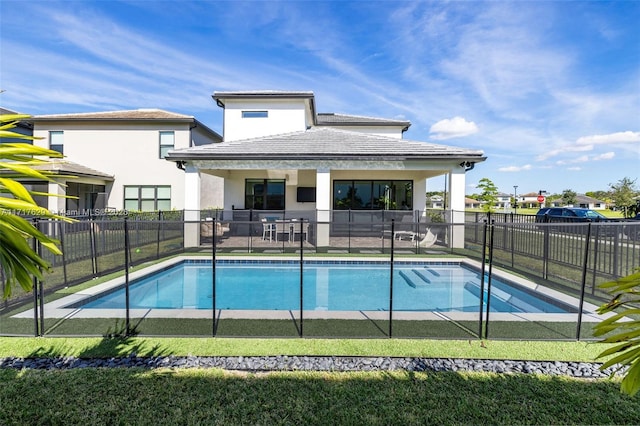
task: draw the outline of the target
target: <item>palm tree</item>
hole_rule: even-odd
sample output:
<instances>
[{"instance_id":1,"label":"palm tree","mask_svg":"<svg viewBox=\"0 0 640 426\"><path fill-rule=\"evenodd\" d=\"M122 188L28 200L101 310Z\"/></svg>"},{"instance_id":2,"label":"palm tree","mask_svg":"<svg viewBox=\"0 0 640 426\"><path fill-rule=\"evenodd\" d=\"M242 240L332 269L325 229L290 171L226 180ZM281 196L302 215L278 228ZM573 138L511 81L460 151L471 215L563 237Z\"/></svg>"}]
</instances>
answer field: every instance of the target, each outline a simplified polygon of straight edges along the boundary
<instances>
[{"instance_id":1,"label":"palm tree","mask_svg":"<svg viewBox=\"0 0 640 426\"><path fill-rule=\"evenodd\" d=\"M52 182L51 173L35 170L33 166L46 164L50 161L46 158L62 158L61 153L26 143L0 143L0 169L3 173L0 178L0 268L4 273L5 278L3 298L9 298L14 286L19 285L26 291L30 291L32 287L33 277L42 280L42 270L50 270L50 265L35 252L29 243L30 239L35 238L40 244L51 252L58 255L62 254L57 241L40 232L33 224L23 218L20 214L59 220L71 221L71 219L56 215L44 208L37 205L31 195L50 195L27 190L17 179L25 177ZM35 137L20 134L11 130L22 120L27 119L29 115L15 114L1 114L0 119L0 138L8 138L26 140L31 140Z\"/></svg>"}]
</instances>

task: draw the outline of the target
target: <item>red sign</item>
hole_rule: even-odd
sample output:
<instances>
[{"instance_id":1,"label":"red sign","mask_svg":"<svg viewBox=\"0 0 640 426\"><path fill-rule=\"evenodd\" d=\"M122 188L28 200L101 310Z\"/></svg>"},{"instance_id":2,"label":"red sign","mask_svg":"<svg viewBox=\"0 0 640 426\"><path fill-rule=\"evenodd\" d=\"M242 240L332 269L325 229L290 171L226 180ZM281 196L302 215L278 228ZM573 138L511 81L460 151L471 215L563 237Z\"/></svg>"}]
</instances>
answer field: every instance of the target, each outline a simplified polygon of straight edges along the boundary
<instances>
[{"instance_id":1,"label":"red sign","mask_svg":"<svg viewBox=\"0 0 640 426\"><path fill-rule=\"evenodd\" d=\"M539 195L537 198L537 200L539 203L543 203L545 201L545 197L543 195Z\"/></svg>"}]
</instances>

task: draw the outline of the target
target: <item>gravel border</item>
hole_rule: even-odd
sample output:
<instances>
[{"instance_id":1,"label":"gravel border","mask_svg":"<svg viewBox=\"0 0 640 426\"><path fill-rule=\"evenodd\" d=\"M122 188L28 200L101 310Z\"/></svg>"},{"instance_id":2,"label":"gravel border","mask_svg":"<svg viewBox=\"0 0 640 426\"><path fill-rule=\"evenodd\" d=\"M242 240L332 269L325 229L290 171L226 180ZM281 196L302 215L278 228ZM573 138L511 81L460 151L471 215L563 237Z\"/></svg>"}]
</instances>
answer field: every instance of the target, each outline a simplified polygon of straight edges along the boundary
<instances>
[{"instance_id":1,"label":"gravel border","mask_svg":"<svg viewBox=\"0 0 640 426\"><path fill-rule=\"evenodd\" d=\"M613 366L601 372L601 363L550 361L529 361L470 359L395 357L304 356L258 356L254 357L216 356L211 357L177 356L138 357L135 353L124 357L102 358L54 357L50 358L20 358L14 357L0 358L0 368L15 369L58 370L80 368L145 368L149 369L162 368L218 368L226 370L257 372L282 371L328 371L341 372L364 371L411 371L416 372L471 371L501 373L537 374L586 378L604 378L609 376L616 370Z\"/></svg>"}]
</instances>

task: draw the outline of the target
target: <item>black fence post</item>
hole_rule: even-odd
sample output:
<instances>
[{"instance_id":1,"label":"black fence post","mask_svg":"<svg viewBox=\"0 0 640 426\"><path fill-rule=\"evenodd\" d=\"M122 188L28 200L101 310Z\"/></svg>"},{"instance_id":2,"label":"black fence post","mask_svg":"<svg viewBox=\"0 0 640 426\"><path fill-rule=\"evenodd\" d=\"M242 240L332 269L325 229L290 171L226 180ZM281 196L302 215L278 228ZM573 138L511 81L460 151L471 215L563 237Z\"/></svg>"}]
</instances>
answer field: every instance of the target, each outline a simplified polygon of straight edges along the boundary
<instances>
[{"instance_id":1,"label":"black fence post","mask_svg":"<svg viewBox=\"0 0 640 426\"><path fill-rule=\"evenodd\" d=\"M90 212L89 223L89 230L90 244L91 254L92 270L93 278L96 278L98 273L96 242L95 231L94 220Z\"/></svg>"},{"instance_id":2,"label":"black fence post","mask_svg":"<svg viewBox=\"0 0 640 426\"><path fill-rule=\"evenodd\" d=\"M487 307L486 312L485 335L485 339L489 339L489 327L490 323L489 319L490 315L490 303L492 276L492 262L493 258L494 238L494 224L493 221L489 227L489 265L487 287Z\"/></svg>"},{"instance_id":3,"label":"black fence post","mask_svg":"<svg viewBox=\"0 0 640 426\"><path fill-rule=\"evenodd\" d=\"M592 224L593 223L589 222L587 228L587 234L585 244L585 250L584 255L582 275L581 290L579 306L578 319L576 336L576 340L580 340L582 318L582 314L583 310L585 294L586 284L586 279L588 266L589 250L591 234Z\"/></svg>"},{"instance_id":4,"label":"black fence post","mask_svg":"<svg viewBox=\"0 0 640 426\"><path fill-rule=\"evenodd\" d=\"M511 235L511 267L514 268L515 262L514 263L515 243L515 231L513 219L513 214L511 217L511 229L510 227ZM505 237L506 239L506 234Z\"/></svg>"},{"instance_id":5,"label":"black fence post","mask_svg":"<svg viewBox=\"0 0 640 426\"><path fill-rule=\"evenodd\" d=\"M543 231L544 236L543 237L543 279L548 280L549 261L549 257L550 253L549 254L550 242L550 232L549 225L545 225ZM545 216L544 223L547 224L550 222L548 216Z\"/></svg>"},{"instance_id":6,"label":"black fence post","mask_svg":"<svg viewBox=\"0 0 640 426\"><path fill-rule=\"evenodd\" d=\"M592 273L592 277L591 294L595 296L596 281L597 277L598 265L600 234L600 226L596 226L595 230L594 247L593 264ZM617 256L614 256L614 260L613 262L615 266L617 263Z\"/></svg>"},{"instance_id":7,"label":"black fence post","mask_svg":"<svg viewBox=\"0 0 640 426\"><path fill-rule=\"evenodd\" d=\"M485 272L486 260L487 226L487 222L485 219L483 227L482 250L481 277L480 291L479 298L479 327L478 336L481 340L483 336L483 332L484 296Z\"/></svg>"},{"instance_id":8,"label":"black fence post","mask_svg":"<svg viewBox=\"0 0 640 426\"><path fill-rule=\"evenodd\" d=\"M216 338L217 329L216 310L216 256L217 234L216 230L217 222L215 216L213 219L212 248L212 315L212 336Z\"/></svg>"},{"instance_id":9,"label":"black fence post","mask_svg":"<svg viewBox=\"0 0 640 426\"><path fill-rule=\"evenodd\" d=\"M303 308L304 296L303 289L304 285L303 274L304 270L303 265L303 257L304 241L302 236L303 232L304 218L300 218L300 258L299 262L300 274L299 278L300 280L300 320L299 337L304 337L303 327L304 319Z\"/></svg>"},{"instance_id":10,"label":"black fence post","mask_svg":"<svg viewBox=\"0 0 640 426\"><path fill-rule=\"evenodd\" d=\"M39 330L38 309L38 280L34 275L32 278L33 306L34 312L34 336L36 337L40 336ZM33 238L32 243L32 247L33 251L37 253L38 249L38 240L35 238ZM38 226L38 219L34 217L33 221L33 225L36 229Z\"/></svg>"},{"instance_id":11,"label":"black fence post","mask_svg":"<svg viewBox=\"0 0 640 426\"><path fill-rule=\"evenodd\" d=\"M60 235L60 245L62 252L62 261L63 271L64 283L66 287L68 285L67 266L66 256L65 237L66 222L59 220L57 221Z\"/></svg>"},{"instance_id":12,"label":"black fence post","mask_svg":"<svg viewBox=\"0 0 640 426\"><path fill-rule=\"evenodd\" d=\"M351 253L351 235L352 217L352 213L350 208L349 207L348 214L348 253Z\"/></svg>"},{"instance_id":13,"label":"black fence post","mask_svg":"<svg viewBox=\"0 0 640 426\"><path fill-rule=\"evenodd\" d=\"M162 221L163 215L161 210L159 210L158 213L158 219L157 234L156 255L156 259L160 259L160 247L161 231Z\"/></svg>"},{"instance_id":14,"label":"black fence post","mask_svg":"<svg viewBox=\"0 0 640 426\"><path fill-rule=\"evenodd\" d=\"M395 229L395 219L391 219L391 234L390 259L390 274L389 297L389 338L392 338L393 334L393 328L392 330L393 320L393 285L394 263L394 245L395 238L393 238L394 233Z\"/></svg>"},{"instance_id":15,"label":"black fence post","mask_svg":"<svg viewBox=\"0 0 640 426\"><path fill-rule=\"evenodd\" d=\"M42 280L38 280L39 296L40 323L40 336L44 335L45 326L44 321L44 289ZM37 244L37 255L42 258L42 244L38 239ZM38 230L42 232L40 222L36 220L35 226ZM47 221L47 225L50 225L51 221ZM38 269L42 272L42 267Z\"/></svg>"},{"instance_id":16,"label":"black fence post","mask_svg":"<svg viewBox=\"0 0 640 426\"><path fill-rule=\"evenodd\" d=\"M129 282L129 258L130 254L128 226L128 219L125 215L124 220L124 232L125 254L125 308L126 312L125 327L125 336L129 336L130 332L130 315Z\"/></svg>"}]
</instances>

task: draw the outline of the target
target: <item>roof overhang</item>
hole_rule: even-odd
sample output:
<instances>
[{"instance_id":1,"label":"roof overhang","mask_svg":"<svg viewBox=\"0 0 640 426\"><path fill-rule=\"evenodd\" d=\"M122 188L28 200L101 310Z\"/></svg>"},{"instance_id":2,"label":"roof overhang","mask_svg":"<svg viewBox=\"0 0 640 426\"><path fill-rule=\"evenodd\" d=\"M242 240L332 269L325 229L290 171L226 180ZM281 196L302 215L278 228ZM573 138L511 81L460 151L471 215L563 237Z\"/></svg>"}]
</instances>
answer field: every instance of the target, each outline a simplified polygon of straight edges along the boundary
<instances>
[{"instance_id":1,"label":"roof overhang","mask_svg":"<svg viewBox=\"0 0 640 426\"><path fill-rule=\"evenodd\" d=\"M223 168L268 168L272 167L313 168L320 164L329 165L348 164L355 169L366 163L368 168L375 165L392 169L412 167L423 168L437 164L452 169L458 166L468 171L477 163L487 160L482 151L390 137L328 128L313 128L306 131L219 143L190 148L169 151L166 160L177 162L179 167L189 164L199 167L204 167L205 163L210 167Z\"/></svg>"}]
</instances>

